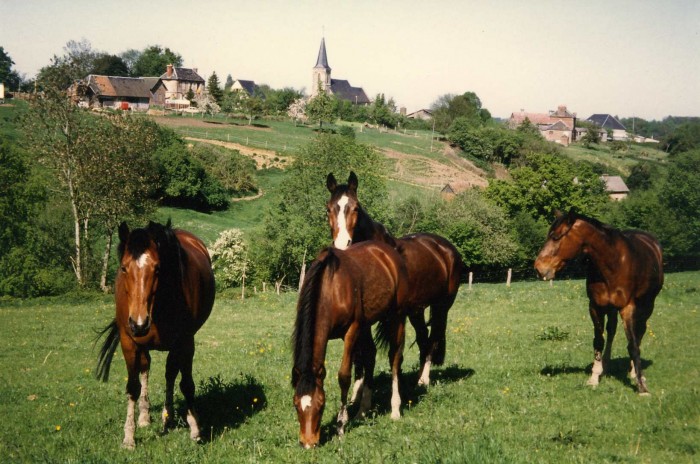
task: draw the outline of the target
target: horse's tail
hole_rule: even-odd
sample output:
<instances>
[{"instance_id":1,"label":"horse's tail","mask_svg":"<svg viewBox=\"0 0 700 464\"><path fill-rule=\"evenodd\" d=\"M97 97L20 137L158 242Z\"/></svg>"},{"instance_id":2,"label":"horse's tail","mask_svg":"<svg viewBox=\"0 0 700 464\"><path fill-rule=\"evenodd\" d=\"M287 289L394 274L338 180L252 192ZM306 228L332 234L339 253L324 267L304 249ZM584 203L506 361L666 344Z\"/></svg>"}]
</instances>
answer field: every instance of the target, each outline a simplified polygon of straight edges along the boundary
<instances>
[{"instance_id":1,"label":"horse's tail","mask_svg":"<svg viewBox=\"0 0 700 464\"><path fill-rule=\"evenodd\" d=\"M314 377L310 376L313 357L313 348L316 320L317 305L324 274L328 268L332 273L336 268L339 261L332 248L328 248L322 258L314 261L307 272L302 286L297 306L297 314L292 339L294 354L294 367L292 373L292 385L299 391L307 392L313 388Z\"/></svg>"},{"instance_id":2,"label":"horse's tail","mask_svg":"<svg viewBox=\"0 0 700 464\"><path fill-rule=\"evenodd\" d=\"M106 382L109 377L110 367L116 348L120 341L118 326L115 318L114 320L98 333L95 343L105 335L105 340L100 350L97 365L95 371L95 377L99 380Z\"/></svg>"},{"instance_id":3,"label":"horse's tail","mask_svg":"<svg viewBox=\"0 0 700 464\"><path fill-rule=\"evenodd\" d=\"M391 339L391 325L393 322L390 315L379 320L376 327L374 338L374 342L378 350L386 351L390 345Z\"/></svg>"}]
</instances>

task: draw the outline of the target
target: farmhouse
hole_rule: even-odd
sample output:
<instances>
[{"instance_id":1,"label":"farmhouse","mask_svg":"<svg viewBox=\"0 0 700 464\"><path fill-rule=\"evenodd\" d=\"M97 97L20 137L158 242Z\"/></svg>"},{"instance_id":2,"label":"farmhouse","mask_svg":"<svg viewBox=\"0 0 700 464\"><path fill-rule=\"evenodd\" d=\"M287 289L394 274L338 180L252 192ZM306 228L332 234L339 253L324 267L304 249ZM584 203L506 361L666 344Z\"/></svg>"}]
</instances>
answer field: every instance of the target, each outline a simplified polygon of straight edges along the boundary
<instances>
[{"instance_id":1,"label":"farmhouse","mask_svg":"<svg viewBox=\"0 0 700 464\"><path fill-rule=\"evenodd\" d=\"M89 75L86 79L78 81L69 88L69 94L75 102L82 106L93 108L109 108L126 110L147 111L153 102L164 97L163 92L154 91L159 79L154 77L139 78L121 77L97 75Z\"/></svg>"},{"instance_id":2,"label":"farmhouse","mask_svg":"<svg viewBox=\"0 0 700 464\"><path fill-rule=\"evenodd\" d=\"M160 76L159 80L154 90L158 92L162 86L164 94L164 103L166 107L190 107L190 102L186 99L187 95L191 90L194 95L199 95L205 91L205 80L197 73L197 69L193 68L188 68L174 67L169 63L166 68L166 72Z\"/></svg>"},{"instance_id":3,"label":"farmhouse","mask_svg":"<svg viewBox=\"0 0 700 464\"><path fill-rule=\"evenodd\" d=\"M414 112L407 114L406 117L410 119L415 119L428 120L432 119L432 113L430 110L426 109L421 109Z\"/></svg>"},{"instance_id":4,"label":"farmhouse","mask_svg":"<svg viewBox=\"0 0 700 464\"><path fill-rule=\"evenodd\" d=\"M530 113L523 110L511 114L508 123L509 128L515 129L527 120L532 124L536 126L545 139L562 145L567 146L575 139L575 129L576 113L570 113L565 105L560 105L556 111L549 111L549 113Z\"/></svg>"},{"instance_id":5,"label":"farmhouse","mask_svg":"<svg viewBox=\"0 0 700 464\"><path fill-rule=\"evenodd\" d=\"M243 96L250 97L254 96L257 86L254 81L250 80L243 80L237 79L232 85L230 90L233 92L240 92Z\"/></svg>"},{"instance_id":6,"label":"farmhouse","mask_svg":"<svg viewBox=\"0 0 700 464\"><path fill-rule=\"evenodd\" d=\"M607 131L608 130L612 132L612 141L628 141L629 136L624 125L615 117L609 114L593 114L586 120L596 124Z\"/></svg>"},{"instance_id":7,"label":"farmhouse","mask_svg":"<svg viewBox=\"0 0 700 464\"><path fill-rule=\"evenodd\" d=\"M312 71L312 78L311 97L315 96L320 90L344 100L346 100L358 105L368 105L370 102L362 87L352 87L348 80L331 79L331 69L328 63L325 42L325 38L322 38L316 64Z\"/></svg>"},{"instance_id":8,"label":"farmhouse","mask_svg":"<svg viewBox=\"0 0 700 464\"><path fill-rule=\"evenodd\" d=\"M623 180L620 176L610 176L606 174L601 176L601 180L603 180L610 198L614 200L619 201L626 198L629 193L629 189Z\"/></svg>"}]
</instances>

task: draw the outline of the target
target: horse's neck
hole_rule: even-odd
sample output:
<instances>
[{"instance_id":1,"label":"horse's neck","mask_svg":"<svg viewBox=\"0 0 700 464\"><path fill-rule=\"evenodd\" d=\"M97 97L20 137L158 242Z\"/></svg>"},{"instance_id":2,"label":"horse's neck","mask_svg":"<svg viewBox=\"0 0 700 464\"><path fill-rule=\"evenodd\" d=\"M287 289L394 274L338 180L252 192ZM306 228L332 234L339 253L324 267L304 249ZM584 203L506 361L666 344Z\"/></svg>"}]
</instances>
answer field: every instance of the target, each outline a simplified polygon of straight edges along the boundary
<instances>
[{"instance_id":1,"label":"horse's neck","mask_svg":"<svg viewBox=\"0 0 700 464\"><path fill-rule=\"evenodd\" d=\"M394 238L387 230L384 225L379 222L375 221L365 212L363 208L360 208L358 215L358 219L353 237L354 242L373 240L381 241L395 247L396 243Z\"/></svg>"},{"instance_id":2,"label":"horse's neck","mask_svg":"<svg viewBox=\"0 0 700 464\"><path fill-rule=\"evenodd\" d=\"M620 268L620 257L617 242L619 238L611 235L611 231L606 230L599 227L586 221L583 221L586 233L584 234L583 247L584 252L590 257L591 262L606 281L610 281Z\"/></svg>"}]
</instances>

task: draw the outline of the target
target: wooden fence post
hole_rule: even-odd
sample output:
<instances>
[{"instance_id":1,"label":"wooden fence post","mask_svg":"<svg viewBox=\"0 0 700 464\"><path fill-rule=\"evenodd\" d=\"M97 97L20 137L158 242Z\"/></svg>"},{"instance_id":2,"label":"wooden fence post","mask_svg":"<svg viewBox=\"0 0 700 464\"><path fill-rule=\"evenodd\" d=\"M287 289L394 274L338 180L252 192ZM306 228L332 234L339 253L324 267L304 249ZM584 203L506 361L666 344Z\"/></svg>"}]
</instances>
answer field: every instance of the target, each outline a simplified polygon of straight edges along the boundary
<instances>
[{"instance_id":1,"label":"wooden fence post","mask_svg":"<svg viewBox=\"0 0 700 464\"><path fill-rule=\"evenodd\" d=\"M510 287L512 274L512 269L510 268L508 269L507 278L507 287Z\"/></svg>"},{"instance_id":2,"label":"wooden fence post","mask_svg":"<svg viewBox=\"0 0 700 464\"><path fill-rule=\"evenodd\" d=\"M468 280L468 290L472 291L473 274L474 273L470 271L469 273Z\"/></svg>"}]
</instances>

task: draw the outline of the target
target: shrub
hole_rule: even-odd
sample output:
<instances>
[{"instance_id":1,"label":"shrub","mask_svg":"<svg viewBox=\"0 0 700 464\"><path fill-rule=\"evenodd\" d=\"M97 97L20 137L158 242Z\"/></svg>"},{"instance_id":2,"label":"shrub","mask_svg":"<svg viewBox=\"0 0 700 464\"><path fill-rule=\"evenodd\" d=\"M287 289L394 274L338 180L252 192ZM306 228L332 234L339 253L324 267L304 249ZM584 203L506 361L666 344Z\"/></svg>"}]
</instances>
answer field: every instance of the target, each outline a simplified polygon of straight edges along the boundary
<instances>
[{"instance_id":1,"label":"shrub","mask_svg":"<svg viewBox=\"0 0 700 464\"><path fill-rule=\"evenodd\" d=\"M219 236L211 248L212 263L218 287L223 288L236 286L241 284L248 265L247 258L247 248L244 242L242 230L233 228L223 231Z\"/></svg>"}]
</instances>

